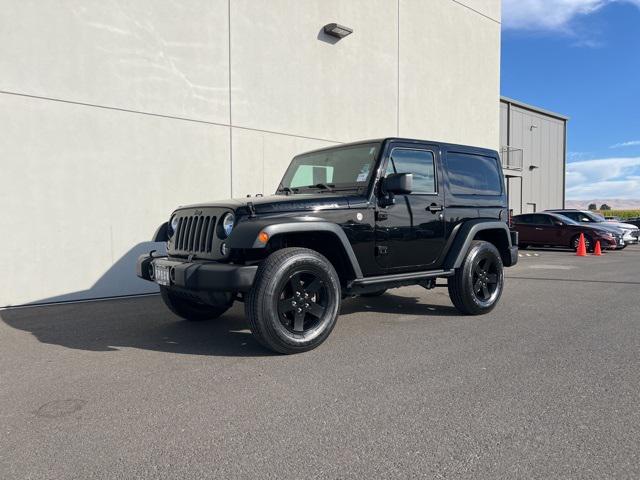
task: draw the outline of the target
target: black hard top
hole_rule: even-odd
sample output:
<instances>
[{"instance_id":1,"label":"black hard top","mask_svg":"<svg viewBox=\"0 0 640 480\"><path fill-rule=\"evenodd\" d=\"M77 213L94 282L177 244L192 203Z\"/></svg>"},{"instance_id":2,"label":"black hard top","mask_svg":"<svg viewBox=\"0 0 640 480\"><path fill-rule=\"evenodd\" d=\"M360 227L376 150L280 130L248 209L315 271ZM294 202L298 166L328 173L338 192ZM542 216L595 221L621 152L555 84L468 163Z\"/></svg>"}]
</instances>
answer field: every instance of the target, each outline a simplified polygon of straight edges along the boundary
<instances>
[{"instance_id":1,"label":"black hard top","mask_svg":"<svg viewBox=\"0 0 640 480\"><path fill-rule=\"evenodd\" d=\"M428 144L437 145L446 150L470 152L472 151L484 155L497 156L497 152L494 150L467 145L449 143L430 140L424 140L411 138L395 137L386 137L382 138L370 139L346 143L343 143L304 152L305 153L321 152L322 151L371 143L380 143L384 144L390 142L422 144Z\"/></svg>"}]
</instances>

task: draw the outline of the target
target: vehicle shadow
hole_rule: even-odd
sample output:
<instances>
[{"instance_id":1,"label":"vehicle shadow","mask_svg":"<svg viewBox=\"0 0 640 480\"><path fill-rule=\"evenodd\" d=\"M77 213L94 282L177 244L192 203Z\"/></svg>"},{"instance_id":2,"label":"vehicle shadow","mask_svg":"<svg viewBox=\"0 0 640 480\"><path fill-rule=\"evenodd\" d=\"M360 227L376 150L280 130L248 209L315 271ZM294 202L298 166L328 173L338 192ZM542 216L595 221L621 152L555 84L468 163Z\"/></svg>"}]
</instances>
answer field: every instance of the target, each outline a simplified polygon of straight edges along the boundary
<instances>
[{"instance_id":1,"label":"vehicle shadow","mask_svg":"<svg viewBox=\"0 0 640 480\"><path fill-rule=\"evenodd\" d=\"M10 327L30 333L42 343L62 346L67 348L97 352L117 351L122 348L134 348L182 354L214 356L271 356L275 354L264 348L253 338L247 326L243 305L238 303L224 315L218 319L201 322L191 322L183 320L169 312L158 295L138 297L10 308L0 311L0 319ZM347 298L342 302L341 316L359 312L373 312L391 315L458 316L453 307L420 303L420 298L413 296L403 296L387 292L384 296L371 298L363 297Z\"/></svg>"},{"instance_id":2,"label":"vehicle shadow","mask_svg":"<svg viewBox=\"0 0 640 480\"><path fill-rule=\"evenodd\" d=\"M236 305L219 319L201 322L191 322L183 320L169 312L157 294L143 297L41 306L13 308L0 311L0 319L13 328L29 332L42 343L58 345L73 349L101 352L113 351L122 348L135 348L183 354L217 356L267 356L274 355L255 341L246 326L242 304Z\"/></svg>"},{"instance_id":3,"label":"vehicle shadow","mask_svg":"<svg viewBox=\"0 0 640 480\"><path fill-rule=\"evenodd\" d=\"M158 292L158 288L155 284L142 280L135 275L136 262L139 256L154 250L161 254L165 252L165 244L153 242L142 242L133 246L121 257L117 260L92 284L83 289L39 299L23 303L27 305L37 305L88 300L153 293ZM4 306L1 302L0 306Z\"/></svg>"},{"instance_id":4,"label":"vehicle shadow","mask_svg":"<svg viewBox=\"0 0 640 480\"><path fill-rule=\"evenodd\" d=\"M358 312L373 312L394 315L456 316L460 315L454 307L434 304L429 304L423 303L419 297L398 295L395 291L390 291L379 297L357 297L345 299L342 304L341 315L345 315Z\"/></svg>"}]
</instances>

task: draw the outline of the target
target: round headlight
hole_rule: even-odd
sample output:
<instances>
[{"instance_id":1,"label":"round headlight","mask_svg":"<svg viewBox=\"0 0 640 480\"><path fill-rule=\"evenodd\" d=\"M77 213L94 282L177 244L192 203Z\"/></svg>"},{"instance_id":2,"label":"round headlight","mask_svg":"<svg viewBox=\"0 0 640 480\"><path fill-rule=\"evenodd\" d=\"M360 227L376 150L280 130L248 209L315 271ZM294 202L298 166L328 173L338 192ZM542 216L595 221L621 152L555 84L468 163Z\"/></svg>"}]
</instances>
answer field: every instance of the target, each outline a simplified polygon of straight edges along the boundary
<instances>
[{"instance_id":1,"label":"round headlight","mask_svg":"<svg viewBox=\"0 0 640 480\"><path fill-rule=\"evenodd\" d=\"M173 216L170 221L169 223L170 231L169 230L170 235L174 235L177 230L178 226L178 220L179 220L177 216Z\"/></svg>"},{"instance_id":2,"label":"round headlight","mask_svg":"<svg viewBox=\"0 0 640 480\"><path fill-rule=\"evenodd\" d=\"M222 221L222 225L224 234L227 238L230 235L233 229L235 220L235 216L231 213L226 213L223 218Z\"/></svg>"}]
</instances>

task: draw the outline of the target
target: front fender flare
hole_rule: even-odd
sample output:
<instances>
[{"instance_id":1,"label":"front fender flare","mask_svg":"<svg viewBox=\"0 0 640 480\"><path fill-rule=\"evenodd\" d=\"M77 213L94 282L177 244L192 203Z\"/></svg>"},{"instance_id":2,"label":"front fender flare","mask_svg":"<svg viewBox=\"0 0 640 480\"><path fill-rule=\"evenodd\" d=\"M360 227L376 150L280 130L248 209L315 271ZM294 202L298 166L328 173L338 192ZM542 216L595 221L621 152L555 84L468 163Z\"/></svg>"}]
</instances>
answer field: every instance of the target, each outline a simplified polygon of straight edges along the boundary
<instances>
[{"instance_id":1,"label":"front fender flare","mask_svg":"<svg viewBox=\"0 0 640 480\"><path fill-rule=\"evenodd\" d=\"M163 222L157 229L152 238L153 243L154 242L165 242L169 240L168 233L168 222Z\"/></svg>"},{"instance_id":2,"label":"front fender flare","mask_svg":"<svg viewBox=\"0 0 640 480\"><path fill-rule=\"evenodd\" d=\"M259 241L258 236L260 232L265 232L270 239L278 235L290 233L301 233L324 232L332 234L337 238L343 249L357 278L362 278L363 275L356 256L346 234L340 226L334 223L317 219L313 217L290 217L279 219L254 219L239 223L234 229L227 241L227 245L233 249L263 249L267 245Z\"/></svg>"}]
</instances>

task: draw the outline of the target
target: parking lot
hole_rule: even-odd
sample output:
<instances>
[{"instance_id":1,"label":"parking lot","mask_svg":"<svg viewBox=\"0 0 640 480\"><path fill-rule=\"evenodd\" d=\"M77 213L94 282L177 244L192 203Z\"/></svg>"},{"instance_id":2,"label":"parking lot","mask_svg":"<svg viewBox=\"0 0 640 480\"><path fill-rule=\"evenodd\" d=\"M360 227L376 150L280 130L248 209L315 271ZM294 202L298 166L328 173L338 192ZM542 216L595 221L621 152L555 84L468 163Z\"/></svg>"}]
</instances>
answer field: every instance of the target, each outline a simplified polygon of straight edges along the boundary
<instances>
[{"instance_id":1,"label":"parking lot","mask_svg":"<svg viewBox=\"0 0 640 480\"><path fill-rule=\"evenodd\" d=\"M17 309L0 311L0 478L415 478L640 478L640 246L598 257L577 257L568 251L525 250L518 266L508 270L503 299L492 313L481 317L458 316L444 289L402 288L379 298L345 299L337 327L324 345L304 355L276 356L256 345L246 328L241 303L221 320L196 324L184 322L168 312L157 296Z\"/></svg>"}]
</instances>

